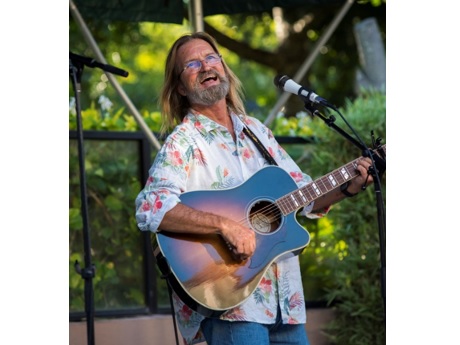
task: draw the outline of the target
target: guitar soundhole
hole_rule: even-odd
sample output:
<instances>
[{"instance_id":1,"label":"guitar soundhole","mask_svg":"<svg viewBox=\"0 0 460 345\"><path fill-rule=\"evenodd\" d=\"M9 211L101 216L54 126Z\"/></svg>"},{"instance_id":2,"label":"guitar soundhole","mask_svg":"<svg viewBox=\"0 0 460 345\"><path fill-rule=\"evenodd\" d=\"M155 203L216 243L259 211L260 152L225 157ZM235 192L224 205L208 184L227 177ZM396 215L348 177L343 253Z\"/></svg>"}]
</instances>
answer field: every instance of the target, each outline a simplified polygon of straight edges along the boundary
<instances>
[{"instance_id":1,"label":"guitar soundhole","mask_svg":"<svg viewBox=\"0 0 460 345\"><path fill-rule=\"evenodd\" d=\"M279 228L281 221L280 217L281 213L277 206L275 206L272 202L266 201L259 201L253 205L250 211L249 218L252 228L257 231L261 233L271 233L275 231Z\"/></svg>"}]
</instances>

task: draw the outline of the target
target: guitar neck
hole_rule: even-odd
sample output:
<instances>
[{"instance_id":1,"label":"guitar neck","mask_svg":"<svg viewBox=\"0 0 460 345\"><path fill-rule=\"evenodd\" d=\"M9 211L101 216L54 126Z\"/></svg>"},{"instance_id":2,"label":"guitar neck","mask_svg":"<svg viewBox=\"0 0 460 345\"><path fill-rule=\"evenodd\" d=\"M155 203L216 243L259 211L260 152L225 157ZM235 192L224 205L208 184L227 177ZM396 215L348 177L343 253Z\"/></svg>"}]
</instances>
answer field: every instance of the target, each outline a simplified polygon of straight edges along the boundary
<instances>
[{"instance_id":1,"label":"guitar neck","mask_svg":"<svg viewBox=\"0 0 460 345\"><path fill-rule=\"evenodd\" d=\"M359 175L356 169L357 167L357 163L360 158L358 158L343 166L317 179L301 188L298 189L276 200L276 204L285 216L309 204L313 201L338 187L344 183L351 180ZM382 145L382 150L386 151L386 145Z\"/></svg>"}]
</instances>

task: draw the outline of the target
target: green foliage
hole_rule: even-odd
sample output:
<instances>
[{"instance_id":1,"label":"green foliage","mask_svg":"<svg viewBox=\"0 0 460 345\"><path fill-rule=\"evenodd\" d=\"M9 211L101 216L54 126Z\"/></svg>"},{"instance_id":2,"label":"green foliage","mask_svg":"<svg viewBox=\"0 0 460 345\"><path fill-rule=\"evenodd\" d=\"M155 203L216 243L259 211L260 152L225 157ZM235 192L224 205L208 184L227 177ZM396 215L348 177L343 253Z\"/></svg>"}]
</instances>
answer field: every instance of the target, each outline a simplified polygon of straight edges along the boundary
<instances>
[{"instance_id":1,"label":"green foliage","mask_svg":"<svg viewBox=\"0 0 460 345\"><path fill-rule=\"evenodd\" d=\"M206 17L206 22L210 24L221 32L227 36L239 41L245 42L253 48L256 49L262 49L268 51L275 51L279 44L279 41L275 33L275 24L272 17L269 13L265 12L266 13L254 14L215 15Z\"/></svg>"},{"instance_id":2,"label":"green foliage","mask_svg":"<svg viewBox=\"0 0 460 345\"><path fill-rule=\"evenodd\" d=\"M298 221L307 229L310 235L310 243L304 250L300 256L300 261L305 297L306 301L324 301L327 287L333 286L333 270L326 263L339 255L342 247L343 243L334 244L332 233L334 229L331 222L328 218L324 218L317 220L311 220L299 217Z\"/></svg>"},{"instance_id":3,"label":"green foliage","mask_svg":"<svg viewBox=\"0 0 460 345\"><path fill-rule=\"evenodd\" d=\"M130 132L135 131L139 131L140 127L134 116L126 113L123 107L113 112L111 111L111 107L107 108L102 107L97 107L93 101L90 107L81 111L82 130L96 130L119 131L125 131ZM159 132L161 127L161 115L159 111L150 112L146 110L141 113L143 121L153 132ZM71 98L71 108L69 114L69 130L77 130L77 116L73 104L74 100ZM105 95L101 95L99 99L103 98L107 99Z\"/></svg>"},{"instance_id":4,"label":"green foliage","mask_svg":"<svg viewBox=\"0 0 460 345\"><path fill-rule=\"evenodd\" d=\"M144 306L143 287L143 262L141 238L134 217L134 199L141 187L139 180L139 155L137 142L85 140L85 159L87 187L88 217L89 225L87 229L83 229L79 172L76 141L70 140L69 162L70 166L69 187L69 294L71 311L80 311L84 309L84 279L75 271L75 262L83 269L86 265L84 258L85 230L89 233L91 247L90 256L97 272L93 280L95 308L108 309ZM89 119L93 119L94 111L84 112Z\"/></svg>"},{"instance_id":5,"label":"green foliage","mask_svg":"<svg viewBox=\"0 0 460 345\"><path fill-rule=\"evenodd\" d=\"M274 124L273 132L277 135L284 136L309 137L313 136L313 132L310 127L311 119L306 112L300 112L294 117L285 117L283 113L280 113L278 117L275 119Z\"/></svg>"}]
</instances>

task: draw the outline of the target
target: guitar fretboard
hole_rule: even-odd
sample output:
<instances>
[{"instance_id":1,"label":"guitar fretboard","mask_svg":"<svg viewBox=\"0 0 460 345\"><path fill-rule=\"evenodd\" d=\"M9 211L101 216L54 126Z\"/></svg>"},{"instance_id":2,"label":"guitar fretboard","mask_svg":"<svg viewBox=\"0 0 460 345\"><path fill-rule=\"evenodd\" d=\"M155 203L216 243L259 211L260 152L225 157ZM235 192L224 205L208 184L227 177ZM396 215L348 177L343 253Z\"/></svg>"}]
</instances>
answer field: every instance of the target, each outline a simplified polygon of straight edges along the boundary
<instances>
[{"instance_id":1,"label":"guitar fretboard","mask_svg":"<svg viewBox=\"0 0 460 345\"><path fill-rule=\"evenodd\" d=\"M292 192L276 200L276 204L285 216L299 209L300 208L309 204L316 199L324 195L338 187L344 183L351 180L359 175L356 169L357 167L357 163L360 158L354 160L324 176L319 178L303 187ZM386 145L382 145L382 149L386 152Z\"/></svg>"}]
</instances>

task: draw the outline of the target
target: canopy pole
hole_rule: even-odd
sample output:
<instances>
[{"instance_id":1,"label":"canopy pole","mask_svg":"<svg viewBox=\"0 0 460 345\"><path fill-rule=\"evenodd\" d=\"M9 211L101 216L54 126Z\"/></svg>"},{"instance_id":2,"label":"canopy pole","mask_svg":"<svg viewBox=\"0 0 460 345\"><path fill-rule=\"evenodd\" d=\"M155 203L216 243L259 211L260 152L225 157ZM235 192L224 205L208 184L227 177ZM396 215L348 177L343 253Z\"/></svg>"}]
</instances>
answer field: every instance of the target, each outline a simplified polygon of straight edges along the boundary
<instances>
[{"instance_id":1,"label":"canopy pole","mask_svg":"<svg viewBox=\"0 0 460 345\"><path fill-rule=\"evenodd\" d=\"M319 53L321 48L325 44L337 27L338 25L354 2L354 0L346 0L344 4L333 20L329 25L322 37L317 41L310 56L307 58L298 71L292 79L298 83L304 76L308 70ZM271 111L264 123L265 125L269 126L275 118L279 111L285 104L289 98L292 94L284 91Z\"/></svg>"},{"instance_id":2,"label":"canopy pole","mask_svg":"<svg viewBox=\"0 0 460 345\"><path fill-rule=\"evenodd\" d=\"M110 73L105 73L108 79L111 83L120 96L134 116L141 129L144 133L151 144L158 150L160 151L161 145L143 119L141 115L113 75ZM70 10L73 17L76 21L80 28L86 41L87 42L99 61L107 65L107 63L97 44L73 1L69 0L70 2Z\"/></svg>"},{"instance_id":3,"label":"canopy pole","mask_svg":"<svg viewBox=\"0 0 460 345\"><path fill-rule=\"evenodd\" d=\"M200 32L204 31L204 27L203 10L202 0L190 0L188 6L189 13L189 17L191 22L192 30L195 32Z\"/></svg>"}]
</instances>

